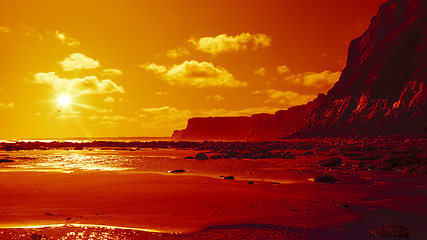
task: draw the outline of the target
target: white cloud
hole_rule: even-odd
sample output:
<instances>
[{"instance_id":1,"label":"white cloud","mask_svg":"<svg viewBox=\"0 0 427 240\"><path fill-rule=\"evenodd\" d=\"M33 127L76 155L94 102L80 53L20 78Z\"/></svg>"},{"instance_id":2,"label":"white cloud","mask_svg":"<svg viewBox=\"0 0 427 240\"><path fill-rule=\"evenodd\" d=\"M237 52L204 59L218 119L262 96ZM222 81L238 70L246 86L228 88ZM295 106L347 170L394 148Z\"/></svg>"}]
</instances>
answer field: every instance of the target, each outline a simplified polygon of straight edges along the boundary
<instances>
[{"instance_id":1,"label":"white cloud","mask_svg":"<svg viewBox=\"0 0 427 240\"><path fill-rule=\"evenodd\" d=\"M102 117L103 120L118 121L122 121L127 120L127 117L123 116L106 116Z\"/></svg>"},{"instance_id":2,"label":"white cloud","mask_svg":"<svg viewBox=\"0 0 427 240\"><path fill-rule=\"evenodd\" d=\"M225 99L225 98L219 95L215 95L211 96L210 95L206 97L207 100L210 101L208 100L213 100L218 102L226 100Z\"/></svg>"},{"instance_id":3,"label":"white cloud","mask_svg":"<svg viewBox=\"0 0 427 240\"><path fill-rule=\"evenodd\" d=\"M257 94L263 94L267 95L267 100L266 98L265 103L276 103L284 105L292 106L304 104L316 98L316 95L309 95L301 94L291 91L285 91L285 92L278 90L263 90L261 91L256 91L252 93Z\"/></svg>"},{"instance_id":4,"label":"white cloud","mask_svg":"<svg viewBox=\"0 0 427 240\"><path fill-rule=\"evenodd\" d=\"M238 52L247 50L250 46L254 50L267 47L271 45L271 38L263 34L255 34L243 33L236 36L229 36L226 34L222 34L215 37L204 37L197 40L193 38L188 41L195 45L198 50L215 55L225 52Z\"/></svg>"},{"instance_id":5,"label":"white cloud","mask_svg":"<svg viewBox=\"0 0 427 240\"><path fill-rule=\"evenodd\" d=\"M147 113L154 113L167 112L171 112L178 111L174 108L172 108L168 106L163 106L165 107L149 108L141 108L141 111Z\"/></svg>"},{"instance_id":6,"label":"white cloud","mask_svg":"<svg viewBox=\"0 0 427 240\"><path fill-rule=\"evenodd\" d=\"M166 92L157 92L154 94L159 95L163 95L167 96L169 94Z\"/></svg>"},{"instance_id":7,"label":"white cloud","mask_svg":"<svg viewBox=\"0 0 427 240\"><path fill-rule=\"evenodd\" d=\"M115 99L111 97L108 97L106 98L102 101L110 103L114 103L117 101Z\"/></svg>"},{"instance_id":8,"label":"white cloud","mask_svg":"<svg viewBox=\"0 0 427 240\"><path fill-rule=\"evenodd\" d=\"M285 82L286 81L293 84L299 85L303 85L309 87L320 88L325 87L329 87L333 86L334 83L338 81L341 74L341 72L337 72L323 71L325 72L318 73L312 72L308 72L301 74L296 74L285 78Z\"/></svg>"},{"instance_id":9,"label":"white cloud","mask_svg":"<svg viewBox=\"0 0 427 240\"><path fill-rule=\"evenodd\" d=\"M51 85L51 86L55 91L63 93L65 92L72 93L81 93L83 92L87 94L103 94L108 93L119 92L123 93L124 91L123 87L117 85L109 79L99 80L94 76L90 76L82 78L67 79L56 76L55 72L51 72L47 73L38 73L34 75L35 78L34 83L45 84Z\"/></svg>"},{"instance_id":10,"label":"white cloud","mask_svg":"<svg viewBox=\"0 0 427 240\"><path fill-rule=\"evenodd\" d=\"M15 107L13 103L11 102L7 104L4 103L0 103L0 108L11 108Z\"/></svg>"},{"instance_id":11,"label":"white cloud","mask_svg":"<svg viewBox=\"0 0 427 240\"><path fill-rule=\"evenodd\" d=\"M106 69L102 71L101 74L103 76L115 76L122 75L122 71L118 69Z\"/></svg>"},{"instance_id":12,"label":"white cloud","mask_svg":"<svg viewBox=\"0 0 427 240\"><path fill-rule=\"evenodd\" d=\"M11 29L8 27L0 27L0 32L9 33L11 32Z\"/></svg>"},{"instance_id":13,"label":"white cloud","mask_svg":"<svg viewBox=\"0 0 427 240\"><path fill-rule=\"evenodd\" d=\"M55 32L55 37L59 40L64 44L68 45L69 46L78 47L80 44L80 42L75 39L72 38L67 36L66 35L65 33L61 33L58 31Z\"/></svg>"},{"instance_id":14,"label":"white cloud","mask_svg":"<svg viewBox=\"0 0 427 240\"><path fill-rule=\"evenodd\" d=\"M114 111L110 109L98 109L97 112L102 113L111 113Z\"/></svg>"},{"instance_id":15,"label":"white cloud","mask_svg":"<svg viewBox=\"0 0 427 240\"><path fill-rule=\"evenodd\" d=\"M181 47L167 51L166 55L171 58L175 58L180 57L185 55L189 55L191 53L184 47Z\"/></svg>"},{"instance_id":16,"label":"white cloud","mask_svg":"<svg viewBox=\"0 0 427 240\"><path fill-rule=\"evenodd\" d=\"M261 67L253 72L255 73L253 74L260 76L265 76L266 74L266 68L262 67Z\"/></svg>"},{"instance_id":17,"label":"white cloud","mask_svg":"<svg viewBox=\"0 0 427 240\"><path fill-rule=\"evenodd\" d=\"M99 62L92 59L88 57L81 53L73 53L67 58L62 61L58 62L65 72L66 71L72 71L84 69L93 69L99 67L100 67Z\"/></svg>"},{"instance_id":18,"label":"white cloud","mask_svg":"<svg viewBox=\"0 0 427 240\"><path fill-rule=\"evenodd\" d=\"M198 62L194 60L186 61L180 65L175 65L168 69L164 66L158 65L153 63L141 65L139 66L148 70L152 71L160 76L163 80L167 81L171 85L194 86L203 88L208 87L239 87L248 85L246 82L239 81L235 79L233 75L223 68L221 67L215 67L212 63L206 62Z\"/></svg>"},{"instance_id":19,"label":"white cloud","mask_svg":"<svg viewBox=\"0 0 427 240\"><path fill-rule=\"evenodd\" d=\"M287 66L283 65L282 66L278 66L277 69L278 73L281 74L285 73L290 72L290 70Z\"/></svg>"}]
</instances>

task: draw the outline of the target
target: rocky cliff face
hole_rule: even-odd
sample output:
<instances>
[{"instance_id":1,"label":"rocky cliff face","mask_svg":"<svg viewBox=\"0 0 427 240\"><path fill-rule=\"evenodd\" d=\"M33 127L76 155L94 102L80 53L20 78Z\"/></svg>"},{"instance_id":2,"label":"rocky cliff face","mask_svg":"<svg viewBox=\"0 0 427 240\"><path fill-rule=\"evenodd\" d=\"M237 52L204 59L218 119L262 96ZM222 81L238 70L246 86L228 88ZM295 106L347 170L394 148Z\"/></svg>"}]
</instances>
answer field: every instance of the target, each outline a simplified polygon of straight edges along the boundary
<instances>
[{"instance_id":1,"label":"rocky cliff face","mask_svg":"<svg viewBox=\"0 0 427 240\"><path fill-rule=\"evenodd\" d=\"M347 64L339 80L329 92L323 104L313 112L308 124L297 136L321 136L376 135L380 134L387 135L405 134L412 135L424 135L427 131L427 91L426 87L427 75L427 2L423 0L392 0L382 5L377 15L373 18L367 31L360 37L351 42L348 53Z\"/></svg>"},{"instance_id":2,"label":"rocky cliff face","mask_svg":"<svg viewBox=\"0 0 427 240\"><path fill-rule=\"evenodd\" d=\"M322 102L325 98L325 94L319 94L315 100L304 105L292 107L287 110L281 110L273 114L255 114L250 117L221 117L193 118L189 119L186 129L174 131L172 138L178 140L265 140L278 139L284 136L288 136L295 133L306 125L311 114Z\"/></svg>"},{"instance_id":3,"label":"rocky cliff face","mask_svg":"<svg viewBox=\"0 0 427 240\"><path fill-rule=\"evenodd\" d=\"M381 6L376 16L372 18L369 28L362 36L352 41L349 48L347 64L341 75L340 79L326 95L320 95L313 101L305 105L293 107L283 111L279 111L274 114L257 114L250 117L222 118L204 118L190 119L186 129L174 132L174 139L191 140L257 140L276 139L292 135L296 137L317 137L385 135L395 135L399 134L414 135L427 135L427 0L391 0Z\"/></svg>"}]
</instances>

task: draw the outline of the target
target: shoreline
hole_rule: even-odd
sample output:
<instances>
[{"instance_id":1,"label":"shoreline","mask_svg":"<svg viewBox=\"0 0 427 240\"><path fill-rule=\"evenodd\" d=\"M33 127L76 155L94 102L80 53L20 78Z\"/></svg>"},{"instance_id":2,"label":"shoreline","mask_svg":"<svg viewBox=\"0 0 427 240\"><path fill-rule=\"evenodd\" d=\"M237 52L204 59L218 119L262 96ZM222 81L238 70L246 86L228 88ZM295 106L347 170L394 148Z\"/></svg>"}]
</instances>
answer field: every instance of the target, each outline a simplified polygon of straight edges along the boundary
<instances>
[{"instance_id":1,"label":"shoreline","mask_svg":"<svg viewBox=\"0 0 427 240\"><path fill-rule=\"evenodd\" d=\"M310 239L314 236L320 236L345 239L376 239L371 230L387 223L405 226L411 233L410 239L416 239L425 232L418 222L427 222L427 207L421 204L427 200L424 190L427 186L426 175L409 174L390 171L380 171L352 167L357 161L349 157L343 157L343 166L328 168L315 166L317 162L336 150L324 151L314 151L314 155L304 155L309 150L290 150L298 159L210 159L206 160L184 159L185 156L194 156L199 152L205 152L211 157L216 153L198 149L176 150L144 150L140 151L110 151L106 152L66 150L4 152L12 157L27 156L34 154L55 154L95 156L106 154L121 156L154 156L152 165L148 164L144 171L68 171L64 174L61 169L49 170L29 170L15 169L0 165L0 234L6 233L41 232L62 234L67 231L106 233L114 230L114 234L147 234L155 239L178 239L183 236L193 240L203 235L207 238L216 234L247 234L255 236L285 236L289 239ZM331 174L339 180L334 183L317 183L312 179L321 174ZM16 227L59 224L56 228L21 229ZM187 169L185 173L167 173L167 171L180 168ZM162 237L151 232L139 233L137 229L159 231ZM235 180L220 179L220 175L234 175Z\"/></svg>"}]
</instances>

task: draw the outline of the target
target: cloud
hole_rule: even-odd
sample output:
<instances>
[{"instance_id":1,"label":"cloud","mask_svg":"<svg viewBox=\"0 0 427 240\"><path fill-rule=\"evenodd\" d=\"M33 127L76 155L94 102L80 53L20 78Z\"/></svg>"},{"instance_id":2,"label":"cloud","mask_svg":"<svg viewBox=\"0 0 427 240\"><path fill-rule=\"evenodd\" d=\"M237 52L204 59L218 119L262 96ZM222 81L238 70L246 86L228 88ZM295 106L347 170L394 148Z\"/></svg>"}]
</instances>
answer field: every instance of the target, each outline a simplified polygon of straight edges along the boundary
<instances>
[{"instance_id":1,"label":"cloud","mask_svg":"<svg viewBox=\"0 0 427 240\"><path fill-rule=\"evenodd\" d=\"M127 120L127 117L123 116L106 116L102 117L103 120L116 121L123 121Z\"/></svg>"},{"instance_id":2,"label":"cloud","mask_svg":"<svg viewBox=\"0 0 427 240\"><path fill-rule=\"evenodd\" d=\"M291 91L285 91L285 92L278 90L263 90L261 91L256 91L252 93L257 94L263 94L267 95L267 100L265 100L265 103L277 103L279 104L292 106L304 104L316 98L316 95L309 95L301 94Z\"/></svg>"},{"instance_id":3,"label":"cloud","mask_svg":"<svg viewBox=\"0 0 427 240\"><path fill-rule=\"evenodd\" d=\"M218 102L226 100L225 99L225 98L219 95L210 96L210 95L206 97L207 100L210 101L208 100L213 100Z\"/></svg>"},{"instance_id":4,"label":"cloud","mask_svg":"<svg viewBox=\"0 0 427 240\"><path fill-rule=\"evenodd\" d=\"M97 112L102 113L111 113L114 111L110 109L98 109Z\"/></svg>"},{"instance_id":5,"label":"cloud","mask_svg":"<svg viewBox=\"0 0 427 240\"><path fill-rule=\"evenodd\" d=\"M80 42L75 39L72 38L67 36L66 35L65 33L61 33L58 31L56 31L55 34L56 39L60 40L63 44L70 46L77 47L80 45Z\"/></svg>"},{"instance_id":6,"label":"cloud","mask_svg":"<svg viewBox=\"0 0 427 240\"><path fill-rule=\"evenodd\" d=\"M271 45L271 38L263 34L255 34L243 33L236 36L229 36L226 34L222 34L215 37L204 37L197 40L193 38L190 39L189 42L195 45L200 51L214 55L225 52L239 52L247 50L249 46L252 46L252 49L255 50L259 48L263 48L267 47Z\"/></svg>"},{"instance_id":7,"label":"cloud","mask_svg":"<svg viewBox=\"0 0 427 240\"><path fill-rule=\"evenodd\" d=\"M122 75L122 71L118 69L106 69L102 71L101 74L103 76L115 76Z\"/></svg>"},{"instance_id":8,"label":"cloud","mask_svg":"<svg viewBox=\"0 0 427 240\"><path fill-rule=\"evenodd\" d=\"M11 102L7 104L4 103L0 103L0 108L11 108L15 107L13 103Z\"/></svg>"},{"instance_id":9,"label":"cloud","mask_svg":"<svg viewBox=\"0 0 427 240\"><path fill-rule=\"evenodd\" d=\"M266 69L264 67L260 67L260 68L254 71L254 74L260 76L265 76L266 72Z\"/></svg>"},{"instance_id":10,"label":"cloud","mask_svg":"<svg viewBox=\"0 0 427 240\"><path fill-rule=\"evenodd\" d=\"M8 27L0 27L0 32L9 33L11 32L11 29Z\"/></svg>"},{"instance_id":11,"label":"cloud","mask_svg":"<svg viewBox=\"0 0 427 240\"><path fill-rule=\"evenodd\" d=\"M278 66L277 69L278 73L281 74L285 73L290 72L290 70L287 66L283 65L282 66Z\"/></svg>"},{"instance_id":12,"label":"cloud","mask_svg":"<svg viewBox=\"0 0 427 240\"><path fill-rule=\"evenodd\" d=\"M99 67L100 67L99 62L92 59L88 57L81 53L73 53L67 58L62 61L58 62L60 64L64 71L72 71L84 69L93 69Z\"/></svg>"},{"instance_id":13,"label":"cloud","mask_svg":"<svg viewBox=\"0 0 427 240\"><path fill-rule=\"evenodd\" d=\"M58 119L72 119L81 118L80 114L82 113L79 111L71 111L68 113L64 113L61 115L55 118Z\"/></svg>"},{"instance_id":14,"label":"cloud","mask_svg":"<svg viewBox=\"0 0 427 240\"><path fill-rule=\"evenodd\" d=\"M325 87L329 87L333 86L334 83L338 81L341 74L341 72L337 72L323 71L325 72L318 73L312 72L308 72L301 74L292 75L288 77L285 78L285 82L286 81L293 84L302 85L309 87L320 88Z\"/></svg>"},{"instance_id":15,"label":"cloud","mask_svg":"<svg viewBox=\"0 0 427 240\"><path fill-rule=\"evenodd\" d=\"M159 95L163 95L167 96L169 94L166 92L157 92L154 94Z\"/></svg>"},{"instance_id":16,"label":"cloud","mask_svg":"<svg viewBox=\"0 0 427 240\"><path fill-rule=\"evenodd\" d=\"M194 86L203 88L208 87L237 87L246 86L248 83L236 80L233 75L223 68L221 67L215 67L212 63L206 62L198 62L194 60L186 61L180 65L175 65L169 69L164 66L158 65L153 63L149 64L141 65L139 66L148 70L152 71L160 76L171 85Z\"/></svg>"},{"instance_id":17,"label":"cloud","mask_svg":"<svg viewBox=\"0 0 427 240\"><path fill-rule=\"evenodd\" d=\"M123 87L117 85L109 79L99 80L94 76L89 76L82 78L67 79L56 76L55 72L50 72L48 73L38 73L34 75L35 79L32 83L46 84L50 85L55 91L63 93L63 92L74 93L81 93L83 92L87 94L103 94L117 92L124 93Z\"/></svg>"},{"instance_id":18,"label":"cloud","mask_svg":"<svg viewBox=\"0 0 427 240\"><path fill-rule=\"evenodd\" d=\"M151 108L141 108L141 111L145 113L155 113L168 112L172 111L173 112L177 109L173 108L172 108L168 106L163 106L165 107Z\"/></svg>"},{"instance_id":19,"label":"cloud","mask_svg":"<svg viewBox=\"0 0 427 240\"><path fill-rule=\"evenodd\" d=\"M111 97L108 97L106 98L102 101L110 103L114 103L117 101L115 99Z\"/></svg>"},{"instance_id":20,"label":"cloud","mask_svg":"<svg viewBox=\"0 0 427 240\"><path fill-rule=\"evenodd\" d=\"M175 58L180 57L185 55L189 55L191 53L184 47L178 47L180 48L173 49L166 52L166 55L171 58Z\"/></svg>"}]
</instances>

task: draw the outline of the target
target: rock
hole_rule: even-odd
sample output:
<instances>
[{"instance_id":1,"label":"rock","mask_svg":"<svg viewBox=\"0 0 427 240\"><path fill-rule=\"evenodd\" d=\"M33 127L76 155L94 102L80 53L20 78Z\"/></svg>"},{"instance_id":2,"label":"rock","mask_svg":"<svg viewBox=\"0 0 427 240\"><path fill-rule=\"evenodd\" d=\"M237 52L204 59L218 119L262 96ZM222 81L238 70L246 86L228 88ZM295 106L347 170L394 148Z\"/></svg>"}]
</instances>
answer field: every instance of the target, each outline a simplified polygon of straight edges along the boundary
<instances>
[{"instance_id":1,"label":"rock","mask_svg":"<svg viewBox=\"0 0 427 240\"><path fill-rule=\"evenodd\" d=\"M384 225L379 227L370 231L370 232L376 236L383 237L392 237L405 238L409 238L410 235L409 230L402 226L398 225L392 225L386 224Z\"/></svg>"},{"instance_id":2,"label":"rock","mask_svg":"<svg viewBox=\"0 0 427 240\"><path fill-rule=\"evenodd\" d=\"M176 170L171 170L167 172L169 173L182 173L187 172L183 169L178 169Z\"/></svg>"},{"instance_id":3,"label":"rock","mask_svg":"<svg viewBox=\"0 0 427 240\"><path fill-rule=\"evenodd\" d=\"M49 239L45 236L37 234L32 234L30 237L31 240L46 240Z\"/></svg>"},{"instance_id":4,"label":"rock","mask_svg":"<svg viewBox=\"0 0 427 240\"><path fill-rule=\"evenodd\" d=\"M185 159L196 159L193 157L187 156L189 157L185 157Z\"/></svg>"},{"instance_id":5,"label":"rock","mask_svg":"<svg viewBox=\"0 0 427 240\"><path fill-rule=\"evenodd\" d=\"M205 160L209 159L207 155L204 153L198 153L195 157L196 160Z\"/></svg>"},{"instance_id":6,"label":"rock","mask_svg":"<svg viewBox=\"0 0 427 240\"><path fill-rule=\"evenodd\" d=\"M214 155L210 157L212 158L210 159L222 159L224 155Z\"/></svg>"},{"instance_id":7,"label":"rock","mask_svg":"<svg viewBox=\"0 0 427 240\"><path fill-rule=\"evenodd\" d=\"M233 158L237 158L238 154L236 151L232 150L228 152L223 158L229 159Z\"/></svg>"},{"instance_id":8,"label":"rock","mask_svg":"<svg viewBox=\"0 0 427 240\"><path fill-rule=\"evenodd\" d=\"M231 180L235 180L234 176L224 176L226 177L222 177L222 179Z\"/></svg>"},{"instance_id":9,"label":"rock","mask_svg":"<svg viewBox=\"0 0 427 240\"><path fill-rule=\"evenodd\" d=\"M342 159L338 157L334 157L326 160L318 161L316 165L320 167L334 167L342 164Z\"/></svg>"},{"instance_id":10,"label":"rock","mask_svg":"<svg viewBox=\"0 0 427 240\"><path fill-rule=\"evenodd\" d=\"M332 183L338 181L334 176L330 175L320 175L315 178L315 182L326 183Z\"/></svg>"},{"instance_id":11,"label":"rock","mask_svg":"<svg viewBox=\"0 0 427 240\"><path fill-rule=\"evenodd\" d=\"M14 160L8 159L0 159L0 163L7 162L14 162Z\"/></svg>"},{"instance_id":12,"label":"rock","mask_svg":"<svg viewBox=\"0 0 427 240\"><path fill-rule=\"evenodd\" d=\"M427 166L424 166L414 171L413 174L427 174Z\"/></svg>"},{"instance_id":13,"label":"rock","mask_svg":"<svg viewBox=\"0 0 427 240\"><path fill-rule=\"evenodd\" d=\"M405 173L412 173L422 167L423 166L416 164L412 164L414 165L409 165L411 166L405 168L400 172Z\"/></svg>"},{"instance_id":14,"label":"rock","mask_svg":"<svg viewBox=\"0 0 427 240\"><path fill-rule=\"evenodd\" d=\"M313 151L310 151L303 153L303 155L314 155L314 152Z\"/></svg>"},{"instance_id":15,"label":"rock","mask_svg":"<svg viewBox=\"0 0 427 240\"><path fill-rule=\"evenodd\" d=\"M356 152L347 152L349 153L345 153L344 156L352 158L361 157L363 156L363 154Z\"/></svg>"},{"instance_id":16,"label":"rock","mask_svg":"<svg viewBox=\"0 0 427 240\"><path fill-rule=\"evenodd\" d=\"M253 185L254 183L252 181L248 181L248 184Z\"/></svg>"}]
</instances>

